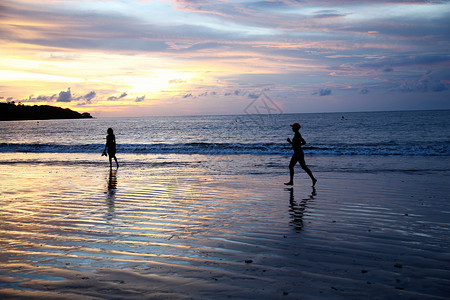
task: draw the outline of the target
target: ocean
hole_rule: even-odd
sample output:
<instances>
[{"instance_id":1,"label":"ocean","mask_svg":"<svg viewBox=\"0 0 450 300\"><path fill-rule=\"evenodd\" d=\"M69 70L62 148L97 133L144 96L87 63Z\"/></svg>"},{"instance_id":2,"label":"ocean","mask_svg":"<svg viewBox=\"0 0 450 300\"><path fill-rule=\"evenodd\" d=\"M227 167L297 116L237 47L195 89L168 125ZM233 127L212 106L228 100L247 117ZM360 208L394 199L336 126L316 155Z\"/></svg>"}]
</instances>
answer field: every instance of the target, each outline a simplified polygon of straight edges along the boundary
<instances>
[{"instance_id":1,"label":"ocean","mask_svg":"<svg viewBox=\"0 0 450 300\"><path fill-rule=\"evenodd\" d=\"M447 162L450 155L450 110L434 111L370 112L350 113L284 114L254 114L227 116L200 116L58 120L0 122L0 153L43 153L66 154L67 163L71 163L72 154L101 154L104 147L107 127L113 128L118 145L117 156L120 160L123 155L136 155L125 159L126 164L156 163L152 158L145 158L149 154L163 156L167 155L179 162L177 155L183 155L185 166L198 165L197 155L204 156L202 161L230 158L228 172L252 172L251 167L243 170L240 158L245 157L245 161L258 161L253 172L278 172L285 166L292 151L285 138L294 136L289 125L296 122L302 125L300 132L308 144L304 146L305 155L318 171L366 172L377 171L447 171L449 165L441 162ZM84 158L82 163L103 164L105 160L100 157ZM335 157L340 163L330 165L330 160L322 157ZM381 158L386 162L392 161L393 165L373 163ZM162 166L166 165L172 161L160 159ZM0 163L15 163L8 155L8 160ZM411 165L410 157L415 157L416 164ZM25 157L19 156L22 163ZM30 156L32 162L36 159Z\"/></svg>"},{"instance_id":2,"label":"ocean","mask_svg":"<svg viewBox=\"0 0 450 300\"><path fill-rule=\"evenodd\" d=\"M23 121L0 122L0 298L197 299L447 299L450 292L450 110L426 111L296 114L250 114L238 115ZM288 166L292 150L285 139L294 137L289 125L296 122L303 126L300 131L307 143L304 148L306 162L318 181L315 187L298 165L295 169L294 187L286 187L283 183L289 180ZM107 129L112 127L116 136L119 167L110 169L108 159L102 156Z\"/></svg>"}]
</instances>

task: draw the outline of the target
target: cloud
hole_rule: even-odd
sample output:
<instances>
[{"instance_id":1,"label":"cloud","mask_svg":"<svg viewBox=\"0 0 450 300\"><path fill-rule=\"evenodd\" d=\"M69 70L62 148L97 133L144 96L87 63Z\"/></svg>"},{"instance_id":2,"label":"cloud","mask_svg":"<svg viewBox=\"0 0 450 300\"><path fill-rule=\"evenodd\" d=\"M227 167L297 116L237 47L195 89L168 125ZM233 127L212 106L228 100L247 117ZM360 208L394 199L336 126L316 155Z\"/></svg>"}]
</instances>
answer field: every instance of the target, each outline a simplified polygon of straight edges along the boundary
<instances>
[{"instance_id":1,"label":"cloud","mask_svg":"<svg viewBox=\"0 0 450 300\"><path fill-rule=\"evenodd\" d=\"M186 83L186 81L182 79L173 79L168 81L170 85L171 84L177 84Z\"/></svg>"},{"instance_id":2,"label":"cloud","mask_svg":"<svg viewBox=\"0 0 450 300\"><path fill-rule=\"evenodd\" d=\"M145 100L145 94L144 96L138 97L136 98L135 102L141 102Z\"/></svg>"},{"instance_id":3,"label":"cloud","mask_svg":"<svg viewBox=\"0 0 450 300\"><path fill-rule=\"evenodd\" d=\"M28 102L52 102L56 100L56 102L62 102L66 103L76 101L86 101L87 104L90 104L92 99L96 98L96 92L92 91L82 96L76 97L72 94L72 90L69 87L67 91L60 91L59 95L54 94L50 96L46 95L40 95L36 97L32 95L27 98L29 99L24 99L21 101Z\"/></svg>"},{"instance_id":4,"label":"cloud","mask_svg":"<svg viewBox=\"0 0 450 300\"><path fill-rule=\"evenodd\" d=\"M69 87L67 91L62 91L60 92L58 97L57 102L71 102L72 100L72 96L70 88Z\"/></svg>"},{"instance_id":5,"label":"cloud","mask_svg":"<svg viewBox=\"0 0 450 300\"><path fill-rule=\"evenodd\" d=\"M114 101L119 100L127 96L127 93L125 92L123 93L119 96L111 96L106 99L109 101Z\"/></svg>"},{"instance_id":6,"label":"cloud","mask_svg":"<svg viewBox=\"0 0 450 300\"><path fill-rule=\"evenodd\" d=\"M33 101L50 102L63 102L108 100L111 107L128 94L114 91L133 91L130 101L145 101L137 95L151 94L148 86L141 84L160 70L168 70L160 78L163 82L164 96L180 98L216 98L210 90L216 89L220 96L228 96L227 103L253 98L259 84L272 84L279 94L298 93L326 96L332 93L330 88L319 88L325 84L333 89L333 96L328 98L342 97L344 86L358 87L369 86L372 94L382 89L408 92L419 91L442 91L447 89L448 81L420 77L424 70L431 69L443 79L449 76L448 32L449 2L407 0L379 1L329 0L320 1L306 0L227 0L119 1L107 1L102 5L90 5L85 1L57 1L3 0L0 5L0 18L6 26L0 26L0 33L5 49L6 73L18 74L16 83L1 89L4 96L15 95L16 99L45 93L49 96L30 97ZM18 64L17 56L30 61L25 73ZM421 74L417 77L399 77L403 74ZM52 96L69 85L73 88ZM87 89L77 94L76 89L82 89L84 83ZM156 15L148 16L148 11L159 11ZM370 90L363 88L358 93L367 94ZM27 89L20 92L18 87L26 85ZM37 77L36 85L29 83ZM332 77L330 70L337 70Z\"/></svg>"},{"instance_id":7,"label":"cloud","mask_svg":"<svg viewBox=\"0 0 450 300\"><path fill-rule=\"evenodd\" d=\"M343 17L346 15L338 12L339 11L331 10L323 10L315 12L313 17L316 18L330 18Z\"/></svg>"},{"instance_id":8,"label":"cloud","mask_svg":"<svg viewBox=\"0 0 450 300\"><path fill-rule=\"evenodd\" d=\"M252 99L256 99L259 98L260 94L253 93L249 93L248 96L248 98Z\"/></svg>"},{"instance_id":9,"label":"cloud","mask_svg":"<svg viewBox=\"0 0 450 300\"><path fill-rule=\"evenodd\" d=\"M91 100L96 97L96 92L94 91L92 91L90 92L82 97L84 98L82 99L86 100L87 103L91 103Z\"/></svg>"},{"instance_id":10,"label":"cloud","mask_svg":"<svg viewBox=\"0 0 450 300\"><path fill-rule=\"evenodd\" d=\"M34 99L32 99L31 95L29 99L30 100L41 102L50 102L54 101L55 97L56 99L56 94L55 94L51 96L49 96L41 95Z\"/></svg>"},{"instance_id":11,"label":"cloud","mask_svg":"<svg viewBox=\"0 0 450 300\"><path fill-rule=\"evenodd\" d=\"M421 77L419 79L405 80L399 87L395 89L404 92L440 92L448 90L448 85L438 79L432 78L430 70Z\"/></svg>"},{"instance_id":12,"label":"cloud","mask_svg":"<svg viewBox=\"0 0 450 300\"><path fill-rule=\"evenodd\" d=\"M383 68L383 72L387 72L385 73L389 72L392 72L393 70L392 66L389 65L385 65Z\"/></svg>"},{"instance_id":13,"label":"cloud","mask_svg":"<svg viewBox=\"0 0 450 300\"><path fill-rule=\"evenodd\" d=\"M363 89L360 89L359 93L365 95L363 94L368 94L369 92L370 91L366 88L361 88Z\"/></svg>"},{"instance_id":14,"label":"cloud","mask_svg":"<svg viewBox=\"0 0 450 300\"><path fill-rule=\"evenodd\" d=\"M28 102L54 102L56 99L56 102L65 102L65 103L77 101L86 101L86 104L90 104L92 99L96 97L96 92L92 91L82 96L74 97L74 94L72 94L72 90L69 87L67 91L61 91L58 95L56 94L50 95L52 96L46 95L40 95L36 97L34 95L30 95L27 99L19 100L17 101ZM13 97L9 98L13 99Z\"/></svg>"},{"instance_id":15,"label":"cloud","mask_svg":"<svg viewBox=\"0 0 450 300\"><path fill-rule=\"evenodd\" d=\"M408 55L406 56L393 53L388 56L383 56L380 58L367 57L365 61L358 63L353 64L353 66L365 68L382 68L383 72L390 72L394 70L393 67L408 67L438 65L445 64L450 62L450 56L446 55L436 54L426 54Z\"/></svg>"},{"instance_id":16,"label":"cloud","mask_svg":"<svg viewBox=\"0 0 450 300\"><path fill-rule=\"evenodd\" d=\"M318 94L320 96L324 96L331 95L332 92L331 89L327 88L320 88L318 92L314 92L313 95L317 95Z\"/></svg>"}]
</instances>

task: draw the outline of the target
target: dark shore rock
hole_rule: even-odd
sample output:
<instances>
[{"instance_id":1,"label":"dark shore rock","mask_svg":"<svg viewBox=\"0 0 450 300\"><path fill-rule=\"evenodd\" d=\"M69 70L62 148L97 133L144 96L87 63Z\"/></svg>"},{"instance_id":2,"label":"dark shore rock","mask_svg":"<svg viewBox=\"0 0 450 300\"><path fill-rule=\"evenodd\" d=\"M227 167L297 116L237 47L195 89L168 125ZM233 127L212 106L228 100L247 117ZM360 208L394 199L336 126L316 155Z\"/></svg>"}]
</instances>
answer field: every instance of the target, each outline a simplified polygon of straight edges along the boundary
<instances>
[{"instance_id":1,"label":"dark shore rock","mask_svg":"<svg viewBox=\"0 0 450 300\"><path fill-rule=\"evenodd\" d=\"M58 119L72 119L89 118L93 117L88 113L80 113L67 108L66 109L58 107L46 105L39 105L29 106L21 104L16 105L15 103L0 103L0 121L27 120L35 120Z\"/></svg>"}]
</instances>

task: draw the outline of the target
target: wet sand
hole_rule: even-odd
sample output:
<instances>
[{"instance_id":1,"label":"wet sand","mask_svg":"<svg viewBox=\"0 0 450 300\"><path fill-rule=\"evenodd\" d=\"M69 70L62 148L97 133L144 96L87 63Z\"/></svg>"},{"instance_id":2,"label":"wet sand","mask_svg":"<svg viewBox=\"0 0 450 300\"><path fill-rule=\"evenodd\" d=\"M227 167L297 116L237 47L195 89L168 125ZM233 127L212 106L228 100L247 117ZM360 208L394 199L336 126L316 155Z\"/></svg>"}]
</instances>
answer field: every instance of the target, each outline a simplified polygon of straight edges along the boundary
<instances>
[{"instance_id":1,"label":"wet sand","mask_svg":"<svg viewBox=\"0 0 450 300\"><path fill-rule=\"evenodd\" d=\"M0 298L95 299L416 299L446 299L450 293L450 190L448 177L430 173L405 172L353 173L319 172L315 174L319 181L314 190L306 176L298 170L295 187L286 189L287 174L234 174L230 172L214 172L202 167L183 167L183 163L134 165L124 163L120 169L110 172L106 164L91 164L88 155L78 155L71 164L42 154L33 154L38 158L35 164L26 163L0 164Z\"/></svg>"}]
</instances>

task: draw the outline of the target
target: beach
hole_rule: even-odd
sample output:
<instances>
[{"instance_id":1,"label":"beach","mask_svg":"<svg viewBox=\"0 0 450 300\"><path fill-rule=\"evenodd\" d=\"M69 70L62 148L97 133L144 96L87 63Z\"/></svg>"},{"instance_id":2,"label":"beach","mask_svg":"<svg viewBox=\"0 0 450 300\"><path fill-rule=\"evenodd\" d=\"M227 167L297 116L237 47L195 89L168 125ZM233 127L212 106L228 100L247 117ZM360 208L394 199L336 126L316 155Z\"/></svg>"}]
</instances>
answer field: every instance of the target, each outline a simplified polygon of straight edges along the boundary
<instances>
[{"instance_id":1,"label":"beach","mask_svg":"<svg viewBox=\"0 0 450 300\"><path fill-rule=\"evenodd\" d=\"M107 161L97 153L15 153L0 153L0 232L0 296L6 299L266 299L446 299L450 293L450 217L448 157L352 157L344 156L306 157L307 162L319 181L314 189L306 174L297 166L294 186L290 188L282 184L288 180L288 157L280 156L175 154L119 154L120 168L110 170Z\"/></svg>"}]
</instances>

